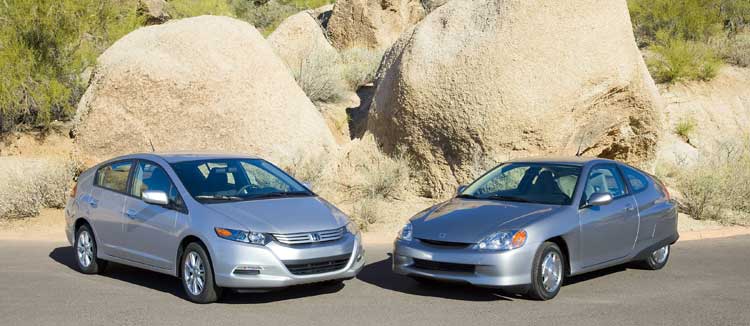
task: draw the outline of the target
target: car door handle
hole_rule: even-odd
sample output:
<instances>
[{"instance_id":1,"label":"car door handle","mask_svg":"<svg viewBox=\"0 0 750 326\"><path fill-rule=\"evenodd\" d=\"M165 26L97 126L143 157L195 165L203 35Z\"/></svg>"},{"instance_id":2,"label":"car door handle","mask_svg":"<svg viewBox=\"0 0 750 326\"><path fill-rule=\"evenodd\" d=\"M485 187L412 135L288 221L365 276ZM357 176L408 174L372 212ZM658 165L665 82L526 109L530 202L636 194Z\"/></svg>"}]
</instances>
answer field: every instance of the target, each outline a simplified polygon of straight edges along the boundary
<instances>
[{"instance_id":1,"label":"car door handle","mask_svg":"<svg viewBox=\"0 0 750 326\"><path fill-rule=\"evenodd\" d=\"M128 209L125 214L128 218L133 219L135 218L137 214L135 210L131 209Z\"/></svg>"},{"instance_id":2,"label":"car door handle","mask_svg":"<svg viewBox=\"0 0 750 326\"><path fill-rule=\"evenodd\" d=\"M625 207L625 209L628 213L629 212L635 211L635 207L631 205L629 205Z\"/></svg>"},{"instance_id":3,"label":"car door handle","mask_svg":"<svg viewBox=\"0 0 750 326\"><path fill-rule=\"evenodd\" d=\"M96 208L98 205L98 200L91 198L88 200L88 204L93 208Z\"/></svg>"}]
</instances>

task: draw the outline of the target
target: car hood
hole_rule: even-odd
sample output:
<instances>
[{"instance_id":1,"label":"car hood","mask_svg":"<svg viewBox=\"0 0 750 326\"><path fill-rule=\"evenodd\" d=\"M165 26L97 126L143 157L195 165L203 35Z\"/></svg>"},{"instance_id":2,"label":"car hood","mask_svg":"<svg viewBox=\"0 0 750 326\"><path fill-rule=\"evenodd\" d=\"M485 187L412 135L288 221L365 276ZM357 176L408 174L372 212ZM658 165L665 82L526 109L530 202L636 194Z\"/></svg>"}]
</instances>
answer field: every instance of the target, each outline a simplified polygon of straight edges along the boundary
<instances>
[{"instance_id":1,"label":"car hood","mask_svg":"<svg viewBox=\"0 0 750 326\"><path fill-rule=\"evenodd\" d=\"M348 223L347 217L333 205L318 197L295 197L291 198L279 198L210 204L204 205L211 210L227 217L241 224L249 230L257 232L286 234L287 233L308 232L335 229L344 226Z\"/></svg>"},{"instance_id":2,"label":"car hood","mask_svg":"<svg viewBox=\"0 0 750 326\"><path fill-rule=\"evenodd\" d=\"M563 207L541 204L506 202L487 200L467 199L455 198L434 207L422 216L417 216L411 221L413 228L413 234L415 238L450 242L475 243L494 232L522 227L534 220L548 216L560 211Z\"/></svg>"}]
</instances>

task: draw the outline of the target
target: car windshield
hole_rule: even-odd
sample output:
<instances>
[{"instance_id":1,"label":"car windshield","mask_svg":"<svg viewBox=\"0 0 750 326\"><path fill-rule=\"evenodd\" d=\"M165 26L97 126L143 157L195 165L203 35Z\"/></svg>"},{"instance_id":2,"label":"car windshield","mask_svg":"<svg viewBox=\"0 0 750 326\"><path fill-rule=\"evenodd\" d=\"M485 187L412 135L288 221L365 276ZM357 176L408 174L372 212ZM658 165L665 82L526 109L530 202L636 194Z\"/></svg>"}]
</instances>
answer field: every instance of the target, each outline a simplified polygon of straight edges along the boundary
<instances>
[{"instance_id":1,"label":"car windshield","mask_svg":"<svg viewBox=\"0 0 750 326\"><path fill-rule=\"evenodd\" d=\"M458 197L473 199L488 199L493 200L561 205L571 205L574 191L582 169L576 166L568 165L536 163L506 163L495 168L477 180L460 193Z\"/></svg>"},{"instance_id":2,"label":"car windshield","mask_svg":"<svg viewBox=\"0 0 750 326\"><path fill-rule=\"evenodd\" d=\"M267 198L301 196L312 196L313 194L297 181L273 165L261 159L210 159L175 163L171 165L181 181L193 198L201 202L208 203L249 200Z\"/></svg>"}]
</instances>

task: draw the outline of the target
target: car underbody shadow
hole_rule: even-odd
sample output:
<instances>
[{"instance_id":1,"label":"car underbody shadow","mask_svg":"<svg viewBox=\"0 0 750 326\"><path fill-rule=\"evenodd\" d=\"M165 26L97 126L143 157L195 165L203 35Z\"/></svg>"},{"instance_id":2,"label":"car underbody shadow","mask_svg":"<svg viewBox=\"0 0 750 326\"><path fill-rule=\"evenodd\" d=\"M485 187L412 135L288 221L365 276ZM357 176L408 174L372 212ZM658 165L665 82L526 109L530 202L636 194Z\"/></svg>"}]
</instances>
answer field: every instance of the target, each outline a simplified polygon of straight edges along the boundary
<instances>
[{"instance_id":1,"label":"car underbody shadow","mask_svg":"<svg viewBox=\"0 0 750 326\"><path fill-rule=\"evenodd\" d=\"M344 287L342 283L319 283L295 286L267 292L255 293L240 293L230 290L225 291L219 303L234 304L246 304L267 303L295 299L305 297L339 292ZM110 262L104 272L98 276L129 283L154 290L170 294L182 299L187 300L180 281L178 278L168 275ZM69 246L54 248L49 255L51 259L74 270L78 271L73 248Z\"/></svg>"},{"instance_id":2,"label":"car underbody shadow","mask_svg":"<svg viewBox=\"0 0 750 326\"><path fill-rule=\"evenodd\" d=\"M587 281L598 278L625 271L630 267L626 264L624 265L619 265L606 268L599 270L594 271L583 274L573 276L569 276L565 278L563 286L567 286L582 282Z\"/></svg>"},{"instance_id":3,"label":"car underbody shadow","mask_svg":"<svg viewBox=\"0 0 750 326\"><path fill-rule=\"evenodd\" d=\"M393 273L391 267L391 258L387 258L379 261L367 264L357 277L361 281L377 286L381 288L413 295L437 297L454 300L471 301L511 301L518 296L512 294L504 293L501 290L476 287L468 284L460 283L446 283L434 281L418 281L409 277L404 276Z\"/></svg>"}]
</instances>

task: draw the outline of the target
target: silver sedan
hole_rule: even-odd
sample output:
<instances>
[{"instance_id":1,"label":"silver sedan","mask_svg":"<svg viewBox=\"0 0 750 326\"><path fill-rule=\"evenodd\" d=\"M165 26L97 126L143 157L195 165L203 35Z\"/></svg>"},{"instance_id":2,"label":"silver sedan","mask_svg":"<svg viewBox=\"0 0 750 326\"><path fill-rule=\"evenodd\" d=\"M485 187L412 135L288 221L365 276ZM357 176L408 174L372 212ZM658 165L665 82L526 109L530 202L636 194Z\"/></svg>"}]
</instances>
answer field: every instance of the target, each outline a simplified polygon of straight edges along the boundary
<instances>
[{"instance_id":1,"label":"silver sedan","mask_svg":"<svg viewBox=\"0 0 750 326\"><path fill-rule=\"evenodd\" d=\"M119 157L102 163L82 173L66 207L67 237L74 248L79 269L86 274L102 272L110 261L180 277L187 296L193 302L205 303L217 300L224 289L254 290L284 287L297 284L327 281L335 282L354 277L364 266L364 252L359 231L346 215L280 169L263 159L239 155L209 154L160 154L150 153Z\"/></svg>"},{"instance_id":2,"label":"silver sedan","mask_svg":"<svg viewBox=\"0 0 750 326\"><path fill-rule=\"evenodd\" d=\"M678 240L676 207L663 184L651 175L617 161L573 157L519 160L501 164L466 187L460 187L456 197L418 213L403 228L394 244L393 261L394 272L421 280L435 280L466 283L479 286L501 288L541 300L552 299L557 295L566 277L629 262L637 262L647 269L658 270L667 264L671 245Z\"/></svg>"}]
</instances>

